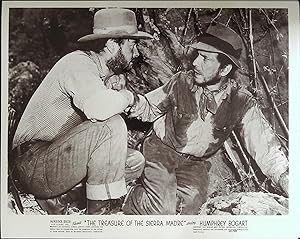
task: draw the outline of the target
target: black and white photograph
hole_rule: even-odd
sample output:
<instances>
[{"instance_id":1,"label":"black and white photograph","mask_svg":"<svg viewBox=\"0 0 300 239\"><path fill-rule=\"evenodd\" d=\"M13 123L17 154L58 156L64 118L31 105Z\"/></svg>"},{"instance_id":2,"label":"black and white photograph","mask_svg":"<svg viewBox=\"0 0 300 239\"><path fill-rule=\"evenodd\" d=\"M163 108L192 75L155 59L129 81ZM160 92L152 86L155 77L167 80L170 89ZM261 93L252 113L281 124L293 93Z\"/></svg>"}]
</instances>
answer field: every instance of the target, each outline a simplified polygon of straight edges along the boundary
<instances>
[{"instance_id":1,"label":"black and white photograph","mask_svg":"<svg viewBox=\"0 0 300 239\"><path fill-rule=\"evenodd\" d=\"M135 2L124 4L92 2L88 4L67 3L48 6L32 2L13 5L8 3L2 9L2 69L7 69L2 72L1 153L2 182L1 191L1 216L5 233L2 237L29 237L43 230L48 238L63 237L132 238L132 230L146 238L152 238L177 232L174 238L211 238L215 236L222 238L260 238L298 238L300 235L295 223L297 194L296 189L299 161L297 144L298 136L299 104L297 74L299 67L299 35L299 10L296 3L259 6L232 6L223 4L202 5L196 2L181 6L170 2L146 4ZM26 220L30 218L23 226L39 222L43 224L37 231L25 234L13 228L10 222ZM264 229L261 222L271 219ZM257 231L256 227L270 232Z\"/></svg>"}]
</instances>

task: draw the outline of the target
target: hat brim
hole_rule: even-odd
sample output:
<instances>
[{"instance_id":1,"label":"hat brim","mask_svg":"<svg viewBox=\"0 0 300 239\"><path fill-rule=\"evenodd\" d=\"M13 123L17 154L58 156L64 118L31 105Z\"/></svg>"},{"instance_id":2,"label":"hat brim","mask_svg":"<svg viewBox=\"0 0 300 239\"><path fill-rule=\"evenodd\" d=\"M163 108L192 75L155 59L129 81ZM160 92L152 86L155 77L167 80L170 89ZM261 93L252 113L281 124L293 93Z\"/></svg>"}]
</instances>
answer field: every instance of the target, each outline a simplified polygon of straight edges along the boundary
<instances>
[{"instance_id":1,"label":"hat brim","mask_svg":"<svg viewBox=\"0 0 300 239\"><path fill-rule=\"evenodd\" d=\"M226 53L225 52L218 49L213 46L210 45L202 42L199 42L195 43L191 44L193 45L188 45L191 47L196 49L205 51L210 52L219 53L223 54L229 58L238 68L241 68L241 65L239 60L233 56Z\"/></svg>"},{"instance_id":2,"label":"hat brim","mask_svg":"<svg viewBox=\"0 0 300 239\"><path fill-rule=\"evenodd\" d=\"M78 42L84 42L99 39L113 39L117 38L132 39L153 39L152 35L151 35L148 33L141 31L137 31L139 32L133 34L121 33L123 34L118 33L114 34L115 33L109 34L91 34L84 36L79 39L78 38Z\"/></svg>"}]
</instances>

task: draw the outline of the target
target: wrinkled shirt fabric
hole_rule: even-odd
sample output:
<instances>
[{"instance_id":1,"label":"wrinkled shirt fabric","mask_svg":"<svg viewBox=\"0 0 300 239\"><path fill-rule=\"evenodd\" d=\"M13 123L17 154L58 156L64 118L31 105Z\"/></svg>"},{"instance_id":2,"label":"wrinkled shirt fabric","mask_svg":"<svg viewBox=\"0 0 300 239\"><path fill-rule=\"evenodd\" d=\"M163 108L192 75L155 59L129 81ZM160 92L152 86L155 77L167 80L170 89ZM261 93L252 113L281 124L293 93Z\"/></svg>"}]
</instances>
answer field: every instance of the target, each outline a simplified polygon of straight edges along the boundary
<instances>
[{"instance_id":1,"label":"wrinkled shirt fabric","mask_svg":"<svg viewBox=\"0 0 300 239\"><path fill-rule=\"evenodd\" d=\"M139 94L137 102L130 110L130 117L135 117L143 121L154 122L153 131L145 140L143 146L143 151L146 161L144 171L141 178L141 183L131 188L124 201L123 210L124 214L165 214L172 215L178 213L185 215L190 214L197 214L201 205L207 200L208 179L208 168L204 161L218 150L234 129L239 133L247 149L265 175L271 179L274 183L278 182L280 175L288 169L288 162L272 129L261 112L256 101L249 92L239 86L234 79L229 79L226 83L213 93L194 85L192 72L179 72L169 82L143 96Z\"/></svg>"},{"instance_id":2,"label":"wrinkled shirt fabric","mask_svg":"<svg viewBox=\"0 0 300 239\"><path fill-rule=\"evenodd\" d=\"M236 80L229 79L224 89L214 94L218 108L215 114L208 112L204 121L201 117L200 111L201 107L200 103L200 99L203 89L193 84L193 77L191 73L178 72L166 85L148 93L144 96L139 95L139 100L137 104L131 112L130 117L136 117L144 121L154 122L153 130L162 142L180 153L191 155L201 158L206 158L219 150L234 128L238 132L246 148L266 176L270 178L273 182L277 183L281 174L287 170L288 166L288 161L285 155L281 150L281 146L270 125L262 113L254 97L245 89L239 86Z\"/></svg>"},{"instance_id":3,"label":"wrinkled shirt fabric","mask_svg":"<svg viewBox=\"0 0 300 239\"><path fill-rule=\"evenodd\" d=\"M107 88L104 83L99 59L100 55L92 52L75 51L61 58L52 68L31 98L19 122L13 141L13 147L19 152L16 160L16 167L25 187L36 196L44 198L54 197L67 191L86 178L86 190L87 198L93 200L99 200L116 199L126 194L126 183L141 175L144 159L140 152L127 149L127 126L120 115L127 106L127 99L117 91ZM104 120L100 120L105 116L111 116Z\"/></svg>"}]
</instances>

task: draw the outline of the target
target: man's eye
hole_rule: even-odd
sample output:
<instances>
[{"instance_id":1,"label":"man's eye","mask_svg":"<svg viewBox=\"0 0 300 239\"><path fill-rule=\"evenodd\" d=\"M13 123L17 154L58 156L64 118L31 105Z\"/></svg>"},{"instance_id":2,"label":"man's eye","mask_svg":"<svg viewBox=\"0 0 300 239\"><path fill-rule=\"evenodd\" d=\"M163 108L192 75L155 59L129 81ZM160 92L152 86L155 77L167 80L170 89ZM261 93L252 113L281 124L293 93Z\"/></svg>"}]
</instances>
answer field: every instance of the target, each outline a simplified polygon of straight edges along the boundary
<instances>
[{"instance_id":1,"label":"man's eye","mask_svg":"<svg viewBox=\"0 0 300 239\"><path fill-rule=\"evenodd\" d=\"M206 56L203 56L203 58L206 62L207 61L211 59Z\"/></svg>"},{"instance_id":2,"label":"man's eye","mask_svg":"<svg viewBox=\"0 0 300 239\"><path fill-rule=\"evenodd\" d=\"M199 56L203 58L204 59L208 58L204 55L200 53L199 52Z\"/></svg>"}]
</instances>

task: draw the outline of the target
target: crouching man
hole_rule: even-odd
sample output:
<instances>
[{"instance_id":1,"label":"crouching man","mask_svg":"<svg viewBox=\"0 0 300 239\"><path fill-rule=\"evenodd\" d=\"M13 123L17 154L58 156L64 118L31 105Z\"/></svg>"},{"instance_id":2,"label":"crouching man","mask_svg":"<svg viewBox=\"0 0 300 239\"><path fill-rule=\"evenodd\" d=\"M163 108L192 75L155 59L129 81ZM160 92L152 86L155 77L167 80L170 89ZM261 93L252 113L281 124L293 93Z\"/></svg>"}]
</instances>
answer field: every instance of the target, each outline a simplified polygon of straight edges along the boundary
<instances>
[{"instance_id":1,"label":"crouching man","mask_svg":"<svg viewBox=\"0 0 300 239\"><path fill-rule=\"evenodd\" d=\"M102 9L95 14L93 33L79 39L78 42L91 42L94 47L90 50L73 52L60 59L49 72L32 97L26 108L17 128L13 142L13 148L16 155L15 162L16 170L24 187L28 192L33 194L44 210L51 214L64 214L68 204L79 199L78 196L82 195L81 188L75 186L84 180L86 187L86 214L108 214L111 200L119 198L127 193L126 188L127 183L140 176L144 166L144 159L141 153L127 148L127 126L119 114L127 108L132 100L128 94L124 94L124 89L114 86L115 82L111 82L112 76L117 75L125 71L130 67L132 59L139 55L136 45L136 39L151 39L151 35L137 30L137 24L134 12L123 9Z\"/></svg>"}]
</instances>

